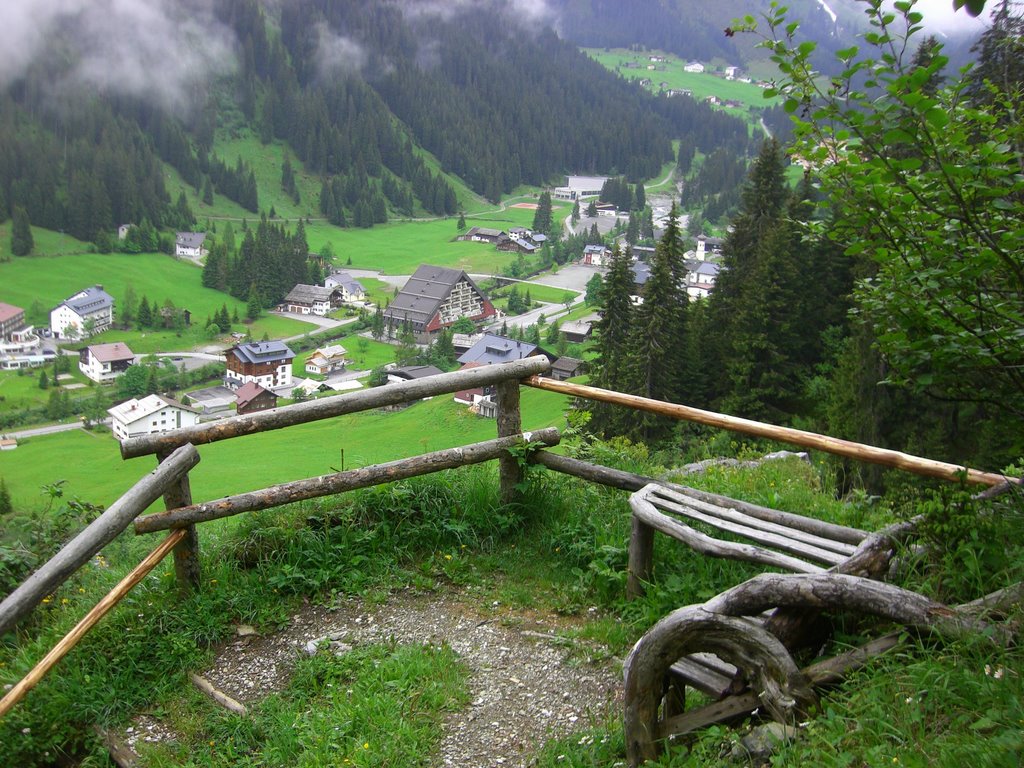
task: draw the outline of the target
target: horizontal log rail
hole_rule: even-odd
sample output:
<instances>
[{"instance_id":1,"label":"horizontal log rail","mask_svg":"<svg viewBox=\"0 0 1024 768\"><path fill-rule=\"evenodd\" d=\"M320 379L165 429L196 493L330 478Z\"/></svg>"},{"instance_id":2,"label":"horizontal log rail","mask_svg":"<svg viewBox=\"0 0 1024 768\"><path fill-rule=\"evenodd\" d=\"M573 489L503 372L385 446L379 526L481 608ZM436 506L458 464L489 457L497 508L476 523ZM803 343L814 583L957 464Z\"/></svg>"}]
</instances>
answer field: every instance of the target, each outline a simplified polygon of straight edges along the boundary
<instances>
[{"instance_id":1,"label":"horizontal log rail","mask_svg":"<svg viewBox=\"0 0 1024 768\"><path fill-rule=\"evenodd\" d=\"M53 647L35 667L0 700L0 718L7 714L81 639L94 626L127 595L129 591L146 577L185 535L184 529L173 532L162 542L103 598L86 615L67 635Z\"/></svg>"},{"instance_id":2,"label":"horizontal log rail","mask_svg":"<svg viewBox=\"0 0 1024 768\"><path fill-rule=\"evenodd\" d=\"M0 603L0 635L12 630L18 621L34 609L44 597L50 594L126 528L170 487L188 473L199 461L199 454L193 446L185 445L176 450L154 470L138 482L42 566L23 582Z\"/></svg>"},{"instance_id":3,"label":"horizontal log rail","mask_svg":"<svg viewBox=\"0 0 1024 768\"><path fill-rule=\"evenodd\" d=\"M1013 479L1000 474L987 472L880 448L797 429L778 426L691 407L617 392L594 387L549 379L534 375L523 381L524 385L558 393L627 407L681 420L689 421L740 433L779 441L861 461L899 469L920 475L951 481L959 481L962 477L969 483L997 486Z\"/></svg>"},{"instance_id":4,"label":"horizontal log rail","mask_svg":"<svg viewBox=\"0 0 1024 768\"><path fill-rule=\"evenodd\" d=\"M186 443L197 445L283 428L362 411L414 401L427 397L486 386L547 372L551 363L544 357L536 356L516 361L451 372L411 381L347 393L245 415L231 417L214 422L207 422L162 433L131 438L120 443L122 458L126 459L168 451Z\"/></svg>"},{"instance_id":5,"label":"horizontal log rail","mask_svg":"<svg viewBox=\"0 0 1024 768\"><path fill-rule=\"evenodd\" d=\"M283 484L206 503L195 504L142 517L135 522L135 532L141 534L185 526L304 500L320 497L500 458L512 447L528 442L549 446L556 445L560 439L557 428L547 428L539 430L429 453L418 456Z\"/></svg>"}]
</instances>

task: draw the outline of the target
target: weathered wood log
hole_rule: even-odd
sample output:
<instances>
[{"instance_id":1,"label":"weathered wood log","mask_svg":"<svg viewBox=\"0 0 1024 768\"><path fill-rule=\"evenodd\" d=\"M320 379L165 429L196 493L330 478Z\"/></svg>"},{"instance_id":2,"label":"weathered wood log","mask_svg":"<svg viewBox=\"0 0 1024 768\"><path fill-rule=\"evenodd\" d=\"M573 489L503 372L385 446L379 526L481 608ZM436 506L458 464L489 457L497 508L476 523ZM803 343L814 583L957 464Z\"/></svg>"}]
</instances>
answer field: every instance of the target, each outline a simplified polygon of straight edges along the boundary
<instances>
[{"instance_id":1,"label":"weathered wood log","mask_svg":"<svg viewBox=\"0 0 1024 768\"><path fill-rule=\"evenodd\" d=\"M838 573L815 574L761 574L716 596L703 605L706 610L728 616L746 616L758 614L773 607L809 608L833 611L854 611L888 619L902 625L931 630L945 636L956 637L986 633L993 641L1005 643L1010 638L997 627L959 613L949 607L915 592L874 580Z\"/></svg>"},{"instance_id":2,"label":"weathered wood log","mask_svg":"<svg viewBox=\"0 0 1024 768\"><path fill-rule=\"evenodd\" d=\"M190 673L189 678L195 687L210 698L220 706L234 713L245 716L248 715L248 709L241 703L227 694L214 687L207 679L195 673Z\"/></svg>"},{"instance_id":3,"label":"weathered wood log","mask_svg":"<svg viewBox=\"0 0 1024 768\"><path fill-rule=\"evenodd\" d=\"M121 454L124 459L157 453L188 443L198 445L260 432L264 432L319 420L396 404L416 401L426 397L494 384L548 371L551 363L544 357L536 356L520 360L452 372L416 380L353 392L205 423L157 434L128 439L121 443Z\"/></svg>"},{"instance_id":4,"label":"weathered wood log","mask_svg":"<svg viewBox=\"0 0 1024 768\"><path fill-rule=\"evenodd\" d=\"M914 533L921 518L915 518L908 521L899 522L866 537L850 557L829 570L831 572L872 579L882 579L888 570L899 545ZM780 607L774 611L772 616L766 623L766 628L792 650L820 641L821 611L813 608L803 607Z\"/></svg>"},{"instance_id":5,"label":"weathered wood log","mask_svg":"<svg viewBox=\"0 0 1024 768\"><path fill-rule=\"evenodd\" d=\"M634 515L631 518L631 534L628 546L627 582L626 587L627 599L632 600L645 595L645 584L650 580L653 558L655 529Z\"/></svg>"},{"instance_id":6,"label":"weathered wood log","mask_svg":"<svg viewBox=\"0 0 1024 768\"><path fill-rule=\"evenodd\" d=\"M33 610L43 598L50 594L92 557L115 538L139 515L198 463L199 455L195 448L189 445L176 450L154 470L138 482L3 600L0 604L0 634L11 631L19 620Z\"/></svg>"},{"instance_id":7,"label":"weathered wood log","mask_svg":"<svg viewBox=\"0 0 1024 768\"><path fill-rule=\"evenodd\" d=\"M553 470L618 489L630 491L638 491L648 484L655 483L698 500L730 508L759 519L794 528L842 542L858 545L868 535L865 531L753 504L651 477L612 468L541 450L530 455L529 460Z\"/></svg>"},{"instance_id":8,"label":"weathered wood log","mask_svg":"<svg viewBox=\"0 0 1024 768\"><path fill-rule=\"evenodd\" d=\"M722 700L678 715L660 720L655 727L658 742L673 736L684 735L716 723L723 723L749 714L762 705L757 693L747 691L729 696ZM901 633L892 633L833 657L813 664L803 669L803 673L809 682L816 686L828 685L840 682L846 673L861 667L872 658L882 654L899 644Z\"/></svg>"},{"instance_id":9,"label":"weathered wood log","mask_svg":"<svg viewBox=\"0 0 1024 768\"><path fill-rule=\"evenodd\" d=\"M199 543L198 532L195 526L190 526L185 529L186 534L174 549L174 562L176 581L179 590L185 594L198 589L201 583L201 564L199 558ZM186 473L168 487L163 496L166 509L174 509L191 505L192 501L189 477ZM170 457L162 450L158 455L160 463L164 462Z\"/></svg>"},{"instance_id":10,"label":"weathered wood log","mask_svg":"<svg viewBox=\"0 0 1024 768\"><path fill-rule=\"evenodd\" d=\"M782 722L793 722L816 705L816 696L784 647L755 621L713 613L702 606L690 606L678 610L661 620L644 635L631 651L625 663L625 724L627 756L632 766L657 758L658 740L664 736L657 727L663 679L677 659L695 652L710 652L747 673L760 704Z\"/></svg>"},{"instance_id":11,"label":"weathered wood log","mask_svg":"<svg viewBox=\"0 0 1024 768\"><path fill-rule=\"evenodd\" d=\"M577 397L620 405L669 417L788 443L866 462L900 469L916 474L957 482L963 479L973 484L996 485L1007 481L1005 476L862 444L796 429L778 426L685 406L578 384L532 376L522 382L524 385Z\"/></svg>"},{"instance_id":12,"label":"weathered wood log","mask_svg":"<svg viewBox=\"0 0 1024 768\"><path fill-rule=\"evenodd\" d=\"M521 421L519 383L514 380L499 383L495 388L495 396L497 408L497 434L499 438L520 434L522 428ZM519 489L523 481L523 472L519 459L506 451L499 458L499 497L502 504L507 505L519 502L523 495Z\"/></svg>"},{"instance_id":13,"label":"weathered wood log","mask_svg":"<svg viewBox=\"0 0 1024 768\"><path fill-rule=\"evenodd\" d=\"M129 591L146 577L185 535L185 531L174 531L149 554L83 617L44 657L39 663L0 700L0 717L6 715L63 657L69 653L85 634L109 612Z\"/></svg>"},{"instance_id":14,"label":"weathered wood log","mask_svg":"<svg viewBox=\"0 0 1024 768\"><path fill-rule=\"evenodd\" d=\"M526 442L537 442L549 446L557 444L560 438L557 428L546 428L541 430L430 453L418 456L314 478L287 483L256 491L235 495L218 500L144 516L136 521L135 532L139 534L180 527L248 512L371 486L500 458L510 447Z\"/></svg>"}]
</instances>

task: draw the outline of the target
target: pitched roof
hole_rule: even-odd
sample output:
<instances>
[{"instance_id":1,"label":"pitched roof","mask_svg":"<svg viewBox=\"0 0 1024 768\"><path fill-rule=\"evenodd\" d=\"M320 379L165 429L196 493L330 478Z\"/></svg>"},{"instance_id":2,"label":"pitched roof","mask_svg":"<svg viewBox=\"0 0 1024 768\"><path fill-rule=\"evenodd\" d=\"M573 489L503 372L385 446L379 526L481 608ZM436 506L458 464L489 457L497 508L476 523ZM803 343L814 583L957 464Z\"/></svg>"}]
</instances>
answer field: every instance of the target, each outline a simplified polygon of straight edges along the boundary
<instances>
[{"instance_id":1,"label":"pitched roof","mask_svg":"<svg viewBox=\"0 0 1024 768\"><path fill-rule=\"evenodd\" d=\"M204 243L206 236L206 232L178 232L176 236L176 245L189 248L200 248Z\"/></svg>"},{"instance_id":2,"label":"pitched roof","mask_svg":"<svg viewBox=\"0 0 1024 768\"><path fill-rule=\"evenodd\" d=\"M311 304L318 301L329 301L335 289L315 285L301 284L296 284L284 299L284 303Z\"/></svg>"},{"instance_id":3,"label":"pitched roof","mask_svg":"<svg viewBox=\"0 0 1024 768\"><path fill-rule=\"evenodd\" d=\"M267 341L263 342L253 342L236 345L228 350L226 354L233 354L239 361L251 363L264 363L276 360L291 360L296 356L287 345L279 341Z\"/></svg>"},{"instance_id":4,"label":"pitched roof","mask_svg":"<svg viewBox=\"0 0 1024 768\"><path fill-rule=\"evenodd\" d=\"M571 374L577 371L582 366L582 361L578 359L566 356L562 356L553 362L551 368L552 372L557 371L564 371Z\"/></svg>"},{"instance_id":5,"label":"pitched roof","mask_svg":"<svg viewBox=\"0 0 1024 768\"><path fill-rule=\"evenodd\" d=\"M636 262L631 265L634 283L641 286L645 284L650 279L651 273L651 269L650 265L644 262Z\"/></svg>"},{"instance_id":6,"label":"pitched roof","mask_svg":"<svg viewBox=\"0 0 1024 768\"><path fill-rule=\"evenodd\" d=\"M200 412L172 399L153 394L140 400L133 398L109 409L107 412L115 419L127 424L149 416L166 407L171 407L194 413Z\"/></svg>"},{"instance_id":7,"label":"pitched roof","mask_svg":"<svg viewBox=\"0 0 1024 768\"><path fill-rule=\"evenodd\" d=\"M365 288L359 281L354 278L347 272L343 271L339 271L331 274L328 279L345 288L350 293L365 293Z\"/></svg>"},{"instance_id":8,"label":"pitched roof","mask_svg":"<svg viewBox=\"0 0 1024 768\"><path fill-rule=\"evenodd\" d=\"M133 359L135 355L125 343L118 342L103 344L88 346L89 355L100 362L111 362L129 359Z\"/></svg>"},{"instance_id":9,"label":"pitched roof","mask_svg":"<svg viewBox=\"0 0 1024 768\"><path fill-rule=\"evenodd\" d=\"M243 408L264 393L270 393L276 402L277 397L276 393L261 386L257 383L253 381L249 381L237 390L236 397L236 406Z\"/></svg>"},{"instance_id":10,"label":"pitched roof","mask_svg":"<svg viewBox=\"0 0 1024 768\"><path fill-rule=\"evenodd\" d=\"M67 306L77 314L81 316L94 313L112 307L114 299L99 286L91 286L61 302L60 306Z\"/></svg>"},{"instance_id":11,"label":"pitched roof","mask_svg":"<svg viewBox=\"0 0 1024 768\"><path fill-rule=\"evenodd\" d=\"M420 265L382 315L386 318L398 321L409 320L413 324L425 325L434 315L440 306L459 282L465 279L481 297L483 294L469 276L462 270L426 265Z\"/></svg>"},{"instance_id":12,"label":"pitched roof","mask_svg":"<svg viewBox=\"0 0 1024 768\"><path fill-rule=\"evenodd\" d=\"M15 318L17 315L25 313L23 309L19 307L1 302L0 303L0 323Z\"/></svg>"},{"instance_id":13,"label":"pitched roof","mask_svg":"<svg viewBox=\"0 0 1024 768\"><path fill-rule=\"evenodd\" d=\"M458 362L463 364L473 362L484 364L498 363L519 360L535 354L542 354L554 360L554 357L538 346L528 342L511 339L493 334L484 334L484 336L466 352L458 358Z\"/></svg>"},{"instance_id":14,"label":"pitched roof","mask_svg":"<svg viewBox=\"0 0 1024 768\"><path fill-rule=\"evenodd\" d=\"M418 366L409 366L397 368L388 371L388 375L392 375L411 380L423 378L444 373L437 367L430 365L420 365Z\"/></svg>"}]
</instances>

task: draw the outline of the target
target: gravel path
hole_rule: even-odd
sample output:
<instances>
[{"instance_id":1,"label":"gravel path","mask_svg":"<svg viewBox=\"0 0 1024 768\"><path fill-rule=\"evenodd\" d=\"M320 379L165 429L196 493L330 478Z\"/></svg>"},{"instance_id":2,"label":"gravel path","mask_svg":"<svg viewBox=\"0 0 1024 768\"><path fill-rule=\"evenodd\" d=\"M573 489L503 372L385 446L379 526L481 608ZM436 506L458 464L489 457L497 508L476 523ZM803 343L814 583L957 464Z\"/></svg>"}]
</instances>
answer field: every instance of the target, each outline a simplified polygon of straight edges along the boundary
<instances>
[{"instance_id":1,"label":"gravel path","mask_svg":"<svg viewBox=\"0 0 1024 768\"><path fill-rule=\"evenodd\" d=\"M311 607L294 616L287 629L270 635L241 634L222 648L210 668L199 672L217 688L244 703L254 702L285 686L296 656L326 644L338 653L357 645L383 642L448 644L470 668L471 705L449 716L433 766L524 768L533 764L533 754L548 738L582 732L621 708L621 661L609 658L603 648L566 637L567 631L584 624L585 619L540 612L508 609L496 602L481 605L465 593L425 595L402 591L381 605L352 600L331 608ZM155 722L137 721L127 740L168 738Z\"/></svg>"}]
</instances>

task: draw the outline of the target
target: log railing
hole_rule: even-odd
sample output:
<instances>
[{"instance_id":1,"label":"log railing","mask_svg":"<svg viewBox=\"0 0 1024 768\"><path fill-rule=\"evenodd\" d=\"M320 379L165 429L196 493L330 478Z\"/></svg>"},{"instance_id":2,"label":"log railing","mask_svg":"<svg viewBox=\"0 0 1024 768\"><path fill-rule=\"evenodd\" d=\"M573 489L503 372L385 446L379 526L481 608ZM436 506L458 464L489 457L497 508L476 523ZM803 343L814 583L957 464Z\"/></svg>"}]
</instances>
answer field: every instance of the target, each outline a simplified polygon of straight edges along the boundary
<instances>
[{"instance_id":1,"label":"log railing","mask_svg":"<svg viewBox=\"0 0 1024 768\"><path fill-rule=\"evenodd\" d=\"M581 385L541 378L551 367L546 357L533 358L442 374L424 379L355 392L122 441L120 450L124 459L156 454L159 465L0 603L0 635L9 631L42 600L134 521L137 534L171 529L173 533L120 584L15 688L21 698L136 582L173 548L178 584L185 590L198 586L200 575L197 523L494 459L499 461L502 502L516 501L522 477L522 465L509 449L528 441L548 448L559 442L555 428L522 434L518 386L523 385L577 397L611 403L789 443L948 480L962 480L994 486L1008 482L1003 476L796 430ZM200 461L196 446L382 407L413 402L422 398L485 386L495 386L498 404L497 439L314 478L299 480L210 502L192 503L188 472ZM649 478L537 449L526 459L552 470L633 492L654 480ZM147 507L162 495L166 511L140 517ZM3 699L0 716L16 702ZM704 494L712 502L722 497Z\"/></svg>"}]
</instances>

